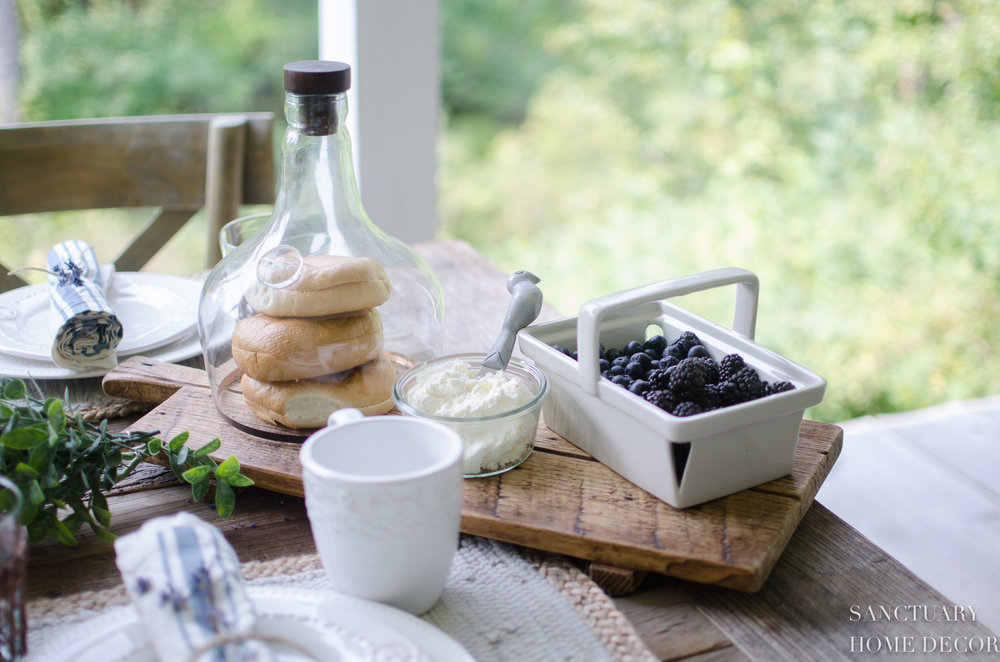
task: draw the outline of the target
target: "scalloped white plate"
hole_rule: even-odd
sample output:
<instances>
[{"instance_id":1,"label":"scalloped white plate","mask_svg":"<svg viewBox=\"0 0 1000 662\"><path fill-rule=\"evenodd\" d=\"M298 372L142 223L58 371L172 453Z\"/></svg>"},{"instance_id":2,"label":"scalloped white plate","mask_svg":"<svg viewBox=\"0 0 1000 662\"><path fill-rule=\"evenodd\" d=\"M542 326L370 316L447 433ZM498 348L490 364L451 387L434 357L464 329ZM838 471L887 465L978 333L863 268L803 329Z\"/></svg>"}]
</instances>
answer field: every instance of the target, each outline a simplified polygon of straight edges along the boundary
<instances>
[{"instance_id":1,"label":"scalloped white plate","mask_svg":"<svg viewBox=\"0 0 1000 662\"><path fill-rule=\"evenodd\" d=\"M15 377L25 379L77 379L103 376L109 370L102 368L97 368L84 371L77 371L61 368L51 361L36 361L0 353L0 376ZM146 352L147 357L166 363L181 361L198 355L201 351L200 337L193 330L188 334L168 345Z\"/></svg>"},{"instance_id":2,"label":"scalloped white plate","mask_svg":"<svg viewBox=\"0 0 1000 662\"><path fill-rule=\"evenodd\" d=\"M432 625L404 611L378 603L324 591L275 587L249 587L248 591L258 614L258 634L288 642L274 641L268 644L277 662L299 662L314 659L324 662L358 662L375 660L389 662L476 662L466 650L449 636ZM139 621L138 613L132 607L124 607L66 629L49 637L44 644L29 652L24 662L158 662L146 630Z\"/></svg>"},{"instance_id":3,"label":"scalloped white plate","mask_svg":"<svg viewBox=\"0 0 1000 662\"><path fill-rule=\"evenodd\" d=\"M123 326L123 337L118 347L118 356L129 356L165 346L190 333L195 328L202 283L194 279L171 275L136 272L122 272L114 274L107 296ZM37 283L0 294L0 352L10 356L37 361L51 361L53 316L47 283Z\"/></svg>"}]
</instances>

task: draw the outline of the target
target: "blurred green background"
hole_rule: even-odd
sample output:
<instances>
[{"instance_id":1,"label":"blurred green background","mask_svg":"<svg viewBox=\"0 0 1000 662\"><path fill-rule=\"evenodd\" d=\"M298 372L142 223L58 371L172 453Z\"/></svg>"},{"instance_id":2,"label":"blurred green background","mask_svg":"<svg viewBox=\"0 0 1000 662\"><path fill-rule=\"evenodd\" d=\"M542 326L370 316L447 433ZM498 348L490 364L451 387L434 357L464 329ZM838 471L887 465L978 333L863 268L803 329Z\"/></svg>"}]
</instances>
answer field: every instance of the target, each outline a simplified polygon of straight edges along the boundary
<instances>
[{"instance_id":1,"label":"blurred green background","mask_svg":"<svg viewBox=\"0 0 1000 662\"><path fill-rule=\"evenodd\" d=\"M568 315L593 296L724 265L748 267L762 279L757 341L828 379L827 399L807 416L832 421L1000 393L1000 3L955 0L631 0L440 0L443 113L438 165L440 236L466 239L505 270L528 268L540 276L548 302ZM164 113L264 110L282 114L281 64L317 55L316 0L13 0L21 18L21 88L17 102L21 120ZM182 274L199 269L204 231L193 224L151 268ZM731 320L731 292L686 297L682 303L724 324ZM17 228L0 237L0 261L33 263L45 260L17 243ZM18 219L36 239L47 230L58 240L67 220ZM123 229L143 220L124 214L117 220Z\"/></svg>"}]
</instances>

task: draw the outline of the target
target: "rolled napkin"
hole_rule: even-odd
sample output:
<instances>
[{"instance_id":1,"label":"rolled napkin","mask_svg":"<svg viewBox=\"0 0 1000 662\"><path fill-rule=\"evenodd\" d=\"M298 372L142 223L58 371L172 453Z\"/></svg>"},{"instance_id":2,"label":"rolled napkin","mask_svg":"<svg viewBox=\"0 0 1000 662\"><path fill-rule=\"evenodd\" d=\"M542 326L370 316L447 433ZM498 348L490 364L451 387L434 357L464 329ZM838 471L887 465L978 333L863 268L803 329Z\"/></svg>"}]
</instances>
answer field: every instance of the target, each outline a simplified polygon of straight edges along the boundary
<instances>
[{"instance_id":1,"label":"rolled napkin","mask_svg":"<svg viewBox=\"0 0 1000 662\"><path fill-rule=\"evenodd\" d=\"M105 294L112 269L102 270L91 245L81 239L58 243L50 249L47 259L52 307L58 327L54 333L52 359L59 367L79 371L95 368L113 368L117 363L117 348L123 336L123 327Z\"/></svg>"},{"instance_id":2,"label":"rolled napkin","mask_svg":"<svg viewBox=\"0 0 1000 662\"><path fill-rule=\"evenodd\" d=\"M157 655L162 662L209 660L213 662L271 662L273 658L269 648L253 638L257 623L257 616L244 584L237 555L218 529L186 511L175 515L155 518L144 523L139 530L115 540L116 564Z\"/></svg>"}]
</instances>

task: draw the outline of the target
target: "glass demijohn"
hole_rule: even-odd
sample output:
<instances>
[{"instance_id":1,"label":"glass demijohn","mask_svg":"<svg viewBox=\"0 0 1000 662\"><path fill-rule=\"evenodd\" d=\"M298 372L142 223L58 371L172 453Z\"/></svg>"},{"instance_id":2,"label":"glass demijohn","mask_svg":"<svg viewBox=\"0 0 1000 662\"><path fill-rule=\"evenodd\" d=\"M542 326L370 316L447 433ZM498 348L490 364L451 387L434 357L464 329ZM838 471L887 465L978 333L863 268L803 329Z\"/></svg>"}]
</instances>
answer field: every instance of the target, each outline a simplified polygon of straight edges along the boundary
<instances>
[{"instance_id":1,"label":"glass demijohn","mask_svg":"<svg viewBox=\"0 0 1000 662\"><path fill-rule=\"evenodd\" d=\"M335 382L359 367L350 364L372 359L372 351L403 366L440 355L443 337L443 297L438 280L426 262L410 247L380 229L369 219L362 204L354 171L351 143L345 124L351 67L330 61L301 61L284 66L286 129L277 199L269 223L262 231L227 254L209 274L202 292L199 313L199 330L207 372L217 407L231 423L244 422L239 387L244 374L280 386L307 378ZM271 309L258 301L295 300L305 288L318 264L328 265L330 258L370 258L389 283L387 300L357 298L356 274L325 294L320 306ZM340 328L338 320L360 314L356 308L372 310L365 324L381 323L381 349L369 346L360 353L358 343L318 329ZM286 365L249 375L259 369L236 344L249 319L263 329L261 352ZM306 329L301 343L296 336L273 341L291 322Z\"/></svg>"}]
</instances>

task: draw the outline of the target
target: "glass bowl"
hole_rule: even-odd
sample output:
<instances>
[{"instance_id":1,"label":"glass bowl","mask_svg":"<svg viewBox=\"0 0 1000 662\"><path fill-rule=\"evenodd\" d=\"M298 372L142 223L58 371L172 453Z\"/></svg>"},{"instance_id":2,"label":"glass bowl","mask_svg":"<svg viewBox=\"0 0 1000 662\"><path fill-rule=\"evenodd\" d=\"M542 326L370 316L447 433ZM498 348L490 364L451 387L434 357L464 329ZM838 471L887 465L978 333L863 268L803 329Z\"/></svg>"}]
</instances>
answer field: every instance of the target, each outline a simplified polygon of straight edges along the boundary
<instances>
[{"instance_id":1,"label":"glass bowl","mask_svg":"<svg viewBox=\"0 0 1000 662\"><path fill-rule=\"evenodd\" d=\"M480 379L474 377L481 367L484 356L480 354L455 354L427 361L409 369L397 379L392 394L396 407L404 415L427 419L445 424L456 430L462 438L464 446L463 471L466 478L485 477L505 472L521 464L532 452L542 404L548 392L548 381L544 373L533 365L512 359L502 374L521 383L531 395L529 400L508 410L484 415L459 416L439 415L423 410L413 404L413 395L426 391L427 385L433 382L435 373L441 373L443 364L454 361L463 361L469 365L470 385L498 379L487 375Z\"/></svg>"}]
</instances>

